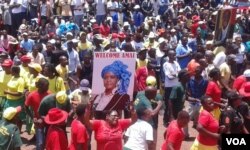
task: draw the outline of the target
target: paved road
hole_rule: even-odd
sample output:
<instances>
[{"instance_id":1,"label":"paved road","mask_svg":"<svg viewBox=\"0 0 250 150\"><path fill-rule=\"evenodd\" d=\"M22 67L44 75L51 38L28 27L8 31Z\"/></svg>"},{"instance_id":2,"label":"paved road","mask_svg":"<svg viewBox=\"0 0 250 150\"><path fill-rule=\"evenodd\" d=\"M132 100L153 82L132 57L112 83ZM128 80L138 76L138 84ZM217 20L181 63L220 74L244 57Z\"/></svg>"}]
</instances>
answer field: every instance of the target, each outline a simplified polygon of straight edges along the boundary
<instances>
[{"instance_id":1,"label":"paved road","mask_svg":"<svg viewBox=\"0 0 250 150\"><path fill-rule=\"evenodd\" d=\"M24 132L21 135L22 139L24 143L24 145L20 148L23 150L34 150L35 148L35 144L33 143L29 143L28 140L33 136L26 134L28 133ZM193 141L197 134L197 131L192 128L191 129L192 123L191 121L189 124L189 132L191 137L193 137L191 141L184 141L181 148L182 150L186 150L190 149L191 145L192 145ZM157 150L160 150L161 144L163 143L164 139L163 134L165 131L165 129L163 125L162 124L162 116L159 116L159 122L158 135L157 146ZM91 145L93 146L92 149L92 150L96 150L95 141L92 135L92 140ZM68 136L70 140L70 128L67 128ZM25 129L24 126L22 131L26 130Z\"/></svg>"}]
</instances>

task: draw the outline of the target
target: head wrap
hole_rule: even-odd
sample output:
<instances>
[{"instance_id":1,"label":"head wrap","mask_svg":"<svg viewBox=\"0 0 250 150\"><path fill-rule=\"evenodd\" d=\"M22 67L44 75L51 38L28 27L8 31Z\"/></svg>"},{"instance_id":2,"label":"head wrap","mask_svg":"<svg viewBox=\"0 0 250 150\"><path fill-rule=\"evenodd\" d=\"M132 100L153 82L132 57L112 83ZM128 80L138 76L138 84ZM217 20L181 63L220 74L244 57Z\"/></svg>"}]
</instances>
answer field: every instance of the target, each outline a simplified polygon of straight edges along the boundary
<instances>
[{"instance_id":1,"label":"head wrap","mask_svg":"<svg viewBox=\"0 0 250 150\"><path fill-rule=\"evenodd\" d=\"M111 64L103 68L102 72L101 73L102 78L104 78L104 76L107 72L111 72L118 78L120 82L119 83L117 92L120 94L126 94L127 92L130 81L131 72L127 71L128 66L124 64L120 61L119 60L115 61Z\"/></svg>"}]
</instances>

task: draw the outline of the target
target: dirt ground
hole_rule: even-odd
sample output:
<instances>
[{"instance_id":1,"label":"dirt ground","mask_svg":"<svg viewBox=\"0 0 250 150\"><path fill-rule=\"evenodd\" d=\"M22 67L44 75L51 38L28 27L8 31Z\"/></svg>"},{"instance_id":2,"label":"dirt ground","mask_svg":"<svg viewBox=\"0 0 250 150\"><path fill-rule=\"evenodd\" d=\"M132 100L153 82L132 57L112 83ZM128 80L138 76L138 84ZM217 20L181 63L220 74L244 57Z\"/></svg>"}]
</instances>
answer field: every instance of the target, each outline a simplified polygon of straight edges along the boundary
<instances>
[{"instance_id":1,"label":"dirt ground","mask_svg":"<svg viewBox=\"0 0 250 150\"><path fill-rule=\"evenodd\" d=\"M196 130L192 128L192 122L190 122L189 125L189 131L190 137L191 137L189 141L183 141L182 145L181 150L186 150L190 149L191 146L197 134L197 132ZM23 145L21 148L23 150L34 150L35 148L35 143L32 143L28 142L29 138L30 140L32 136L27 134L25 131L24 133L25 127L23 127L21 136L24 144ZM161 116L159 116L159 120L157 144L157 150L160 150L162 144L164 140L163 134L165 130L165 128L162 124L163 117ZM96 150L96 144L92 134L91 146L92 144L92 150ZM70 128L67 128L68 138L70 141Z\"/></svg>"}]
</instances>

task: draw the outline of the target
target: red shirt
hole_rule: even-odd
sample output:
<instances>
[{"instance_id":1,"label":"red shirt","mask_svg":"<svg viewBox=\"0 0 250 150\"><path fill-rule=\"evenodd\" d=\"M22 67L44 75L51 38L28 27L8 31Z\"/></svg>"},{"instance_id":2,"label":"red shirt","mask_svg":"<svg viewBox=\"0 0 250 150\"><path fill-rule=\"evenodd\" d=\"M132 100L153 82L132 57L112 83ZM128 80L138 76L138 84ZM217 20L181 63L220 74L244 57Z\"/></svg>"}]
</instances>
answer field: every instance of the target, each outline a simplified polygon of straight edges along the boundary
<instances>
[{"instance_id":1,"label":"red shirt","mask_svg":"<svg viewBox=\"0 0 250 150\"><path fill-rule=\"evenodd\" d=\"M188 71L190 76L194 76L195 74L196 68L201 65L198 63L193 59L188 63L187 68Z\"/></svg>"},{"instance_id":2,"label":"red shirt","mask_svg":"<svg viewBox=\"0 0 250 150\"><path fill-rule=\"evenodd\" d=\"M206 95L210 96L211 97L213 101L217 102L221 102L221 94L222 92L219 86L216 82L212 81L209 81L206 91Z\"/></svg>"},{"instance_id":3,"label":"red shirt","mask_svg":"<svg viewBox=\"0 0 250 150\"><path fill-rule=\"evenodd\" d=\"M242 86L245 81L246 83L246 77L243 75L242 75L238 77L234 80L233 87L234 90L235 88L238 92Z\"/></svg>"},{"instance_id":4,"label":"red shirt","mask_svg":"<svg viewBox=\"0 0 250 150\"><path fill-rule=\"evenodd\" d=\"M200 114L199 116L198 123L202 125L205 129L213 133L217 133L219 128L219 124L217 120L215 119L211 113L205 110L203 110ZM204 145L211 146L217 145L218 140L211 137L204 135L203 135L199 133L197 137L197 139L200 143Z\"/></svg>"},{"instance_id":5,"label":"red shirt","mask_svg":"<svg viewBox=\"0 0 250 150\"><path fill-rule=\"evenodd\" d=\"M172 143L173 144L173 148L176 150L180 150L183 139L184 141L185 136L183 131L182 128L179 127L176 120L172 121L169 125L167 129L167 134L166 132L165 140L162 146L162 150L167 150L167 147L168 143Z\"/></svg>"},{"instance_id":6,"label":"red shirt","mask_svg":"<svg viewBox=\"0 0 250 150\"><path fill-rule=\"evenodd\" d=\"M104 37L108 37L110 33L110 27L109 26L105 26L101 25L99 30L100 34L104 36Z\"/></svg>"},{"instance_id":7,"label":"red shirt","mask_svg":"<svg viewBox=\"0 0 250 150\"><path fill-rule=\"evenodd\" d=\"M145 90L146 86L147 86L146 84L146 80L148 76L156 76L154 71L150 70L145 66L146 67L141 67L136 70L137 86L137 91L141 91Z\"/></svg>"},{"instance_id":8,"label":"red shirt","mask_svg":"<svg viewBox=\"0 0 250 150\"><path fill-rule=\"evenodd\" d=\"M47 136L46 139L46 150L67 150L68 148L68 143L66 135L63 129L60 128L55 126L51 125L48 130Z\"/></svg>"},{"instance_id":9,"label":"red shirt","mask_svg":"<svg viewBox=\"0 0 250 150\"><path fill-rule=\"evenodd\" d=\"M84 146L83 150L88 150L88 140L89 138L86 128L79 120L76 119L72 121L71 126L71 143L69 147L69 150L77 150L77 144L84 144Z\"/></svg>"},{"instance_id":10,"label":"red shirt","mask_svg":"<svg viewBox=\"0 0 250 150\"><path fill-rule=\"evenodd\" d=\"M39 118L39 116L38 109L43 98L51 93L51 92L48 91L42 94L41 95L38 91L34 91L30 93L26 99L25 104L25 106L29 106L33 109L34 113L34 118Z\"/></svg>"},{"instance_id":11,"label":"red shirt","mask_svg":"<svg viewBox=\"0 0 250 150\"><path fill-rule=\"evenodd\" d=\"M106 121L102 120L93 120L92 122L92 126L95 133L95 138L97 142L97 150L122 150L122 144L123 132L128 128L131 123L131 120L129 119L119 119L118 123L116 127L111 127Z\"/></svg>"},{"instance_id":12,"label":"red shirt","mask_svg":"<svg viewBox=\"0 0 250 150\"><path fill-rule=\"evenodd\" d=\"M196 38L197 34L197 29L199 26L198 22L194 23L193 23L191 27L191 32Z\"/></svg>"}]
</instances>

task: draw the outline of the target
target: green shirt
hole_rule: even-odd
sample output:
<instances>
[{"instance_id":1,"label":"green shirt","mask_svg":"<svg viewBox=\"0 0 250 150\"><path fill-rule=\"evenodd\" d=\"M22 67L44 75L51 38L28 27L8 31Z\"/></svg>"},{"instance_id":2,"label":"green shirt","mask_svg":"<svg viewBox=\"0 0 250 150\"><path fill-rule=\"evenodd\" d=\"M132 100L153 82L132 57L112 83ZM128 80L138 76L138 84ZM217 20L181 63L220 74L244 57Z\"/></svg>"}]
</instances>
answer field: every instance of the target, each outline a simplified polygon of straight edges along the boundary
<instances>
[{"instance_id":1,"label":"green shirt","mask_svg":"<svg viewBox=\"0 0 250 150\"><path fill-rule=\"evenodd\" d=\"M173 107L177 108L182 107L183 107L184 102L185 100L185 96L186 90L183 86L183 85L179 83L179 84L173 87L171 91L170 98L171 102L173 103Z\"/></svg>"},{"instance_id":2,"label":"green shirt","mask_svg":"<svg viewBox=\"0 0 250 150\"><path fill-rule=\"evenodd\" d=\"M157 107L158 103L158 101L162 101L163 100L162 96L158 93L157 94L155 98L156 99L154 99L150 101L145 95L145 91L141 91L140 93L139 91L136 97L136 99L134 103L135 110L136 110L142 107L153 110L154 109ZM154 127L155 127L156 123L153 122L153 118L148 122Z\"/></svg>"},{"instance_id":3,"label":"green shirt","mask_svg":"<svg viewBox=\"0 0 250 150\"><path fill-rule=\"evenodd\" d=\"M66 104L61 104L57 103L55 96L55 94L51 94L47 96L43 98L43 99L40 104L38 111L39 115L42 116L46 116L49 110L53 108L58 108L63 110L67 112L71 111L70 110L70 102L68 98L67 99L65 103Z\"/></svg>"},{"instance_id":4,"label":"green shirt","mask_svg":"<svg viewBox=\"0 0 250 150\"><path fill-rule=\"evenodd\" d=\"M158 101L163 101L163 100L162 96L158 93L157 94L155 98L156 99L154 99L150 101L145 95L145 91L140 91L142 92L138 92L138 94L137 94L135 102L134 101L135 109L136 109L140 107L144 107L150 109L155 109L157 107L158 103Z\"/></svg>"},{"instance_id":5,"label":"green shirt","mask_svg":"<svg viewBox=\"0 0 250 150\"><path fill-rule=\"evenodd\" d=\"M16 125L5 120L0 120L0 150L5 150L7 149L9 144L10 144L9 150L14 150L16 148L21 147L22 143L21 136L20 138L20 133L18 127ZM11 141L11 145L10 143Z\"/></svg>"}]
</instances>

